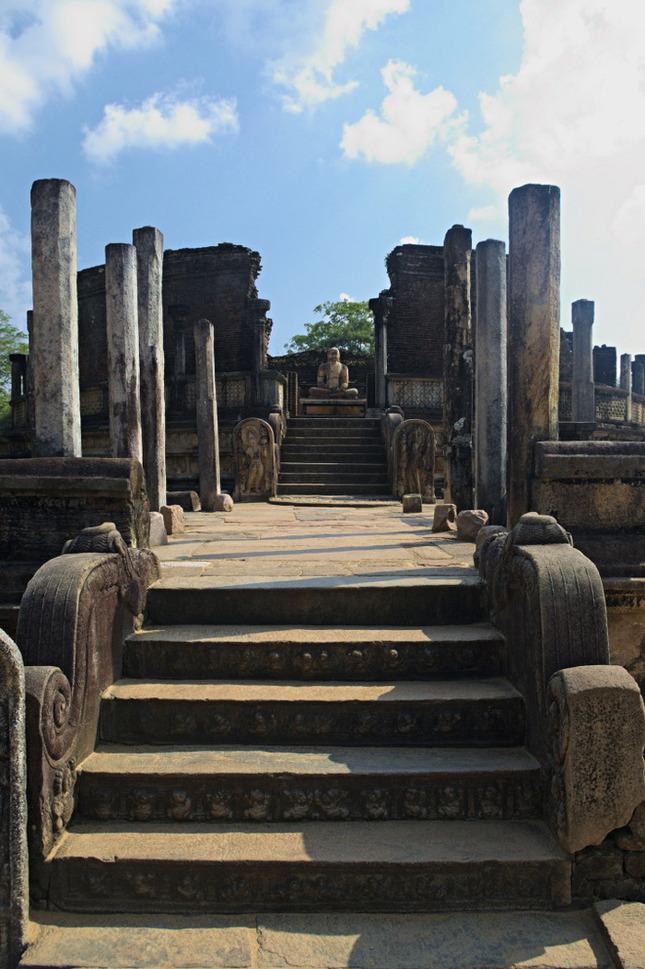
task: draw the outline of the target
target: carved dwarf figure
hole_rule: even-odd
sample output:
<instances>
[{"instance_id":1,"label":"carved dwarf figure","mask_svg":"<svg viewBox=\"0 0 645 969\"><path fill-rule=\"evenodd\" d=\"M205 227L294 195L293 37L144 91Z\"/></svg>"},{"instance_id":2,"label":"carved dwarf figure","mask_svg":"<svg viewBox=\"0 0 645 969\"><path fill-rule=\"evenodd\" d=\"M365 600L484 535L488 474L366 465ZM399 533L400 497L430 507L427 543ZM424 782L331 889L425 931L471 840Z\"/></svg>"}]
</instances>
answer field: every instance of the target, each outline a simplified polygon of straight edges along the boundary
<instances>
[{"instance_id":1,"label":"carved dwarf figure","mask_svg":"<svg viewBox=\"0 0 645 969\"><path fill-rule=\"evenodd\" d=\"M318 369L316 386L309 389L309 397L357 397L358 389L349 387L349 374L348 367L340 361L340 352L338 348L332 346L327 353L327 362L320 365Z\"/></svg>"}]
</instances>

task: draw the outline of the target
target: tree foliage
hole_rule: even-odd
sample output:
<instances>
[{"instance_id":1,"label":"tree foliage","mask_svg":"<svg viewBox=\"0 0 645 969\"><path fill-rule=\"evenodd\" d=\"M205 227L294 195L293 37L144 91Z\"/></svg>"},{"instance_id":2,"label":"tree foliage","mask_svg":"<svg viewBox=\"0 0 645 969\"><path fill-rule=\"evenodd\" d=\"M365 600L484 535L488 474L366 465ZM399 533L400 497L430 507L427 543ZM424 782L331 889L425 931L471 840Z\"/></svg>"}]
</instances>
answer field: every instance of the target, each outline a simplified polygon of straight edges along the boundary
<instances>
[{"instance_id":1,"label":"tree foliage","mask_svg":"<svg viewBox=\"0 0 645 969\"><path fill-rule=\"evenodd\" d=\"M325 302L315 307L313 312L322 317L314 322L305 324L305 333L294 335L284 348L291 352L297 352L309 350L319 350L323 352L335 345L341 350L374 353L374 320L367 301L338 300Z\"/></svg>"},{"instance_id":2,"label":"tree foliage","mask_svg":"<svg viewBox=\"0 0 645 969\"><path fill-rule=\"evenodd\" d=\"M10 409L9 405L11 394L11 364L8 354L15 353L28 353L28 340L26 334L11 324L10 318L4 311L0 310L0 427L6 426L10 418Z\"/></svg>"}]
</instances>

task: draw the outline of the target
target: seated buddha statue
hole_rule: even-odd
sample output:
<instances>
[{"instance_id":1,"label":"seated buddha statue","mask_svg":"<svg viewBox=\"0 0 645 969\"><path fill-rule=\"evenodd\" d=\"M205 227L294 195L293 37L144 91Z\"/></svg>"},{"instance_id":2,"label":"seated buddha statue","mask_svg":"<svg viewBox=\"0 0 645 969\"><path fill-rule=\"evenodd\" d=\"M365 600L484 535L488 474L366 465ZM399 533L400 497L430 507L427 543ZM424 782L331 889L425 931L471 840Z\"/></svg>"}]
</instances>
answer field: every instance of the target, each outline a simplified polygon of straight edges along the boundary
<instances>
[{"instance_id":1,"label":"seated buddha statue","mask_svg":"<svg viewBox=\"0 0 645 969\"><path fill-rule=\"evenodd\" d=\"M358 389L349 387L349 374L348 367L340 361L340 352L338 348L332 346L327 353L327 361L319 366L317 374L317 384L309 389L309 396L315 398L351 398L358 396Z\"/></svg>"}]
</instances>

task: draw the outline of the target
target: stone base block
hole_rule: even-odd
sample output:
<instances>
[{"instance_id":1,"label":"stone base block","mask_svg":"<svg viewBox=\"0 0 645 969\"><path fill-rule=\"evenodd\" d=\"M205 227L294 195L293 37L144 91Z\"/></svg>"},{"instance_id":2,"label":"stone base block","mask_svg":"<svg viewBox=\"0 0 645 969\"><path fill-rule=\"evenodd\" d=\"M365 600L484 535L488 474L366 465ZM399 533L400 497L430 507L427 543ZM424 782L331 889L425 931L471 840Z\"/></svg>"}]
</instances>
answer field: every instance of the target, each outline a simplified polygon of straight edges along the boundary
<instances>
[{"instance_id":1,"label":"stone base block","mask_svg":"<svg viewBox=\"0 0 645 969\"><path fill-rule=\"evenodd\" d=\"M419 494L404 494L402 498L402 509L403 513L417 513L422 511L422 496Z\"/></svg>"},{"instance_id":2,"label":"stone base block","mask_svg":"<svg viewBox=\"0 0 645 969\"><path fill-rule=\"evenodd\" d=\"M184 513L183 509L180 505L175 504L171 505L165 505L161 507L160 512L163 518L164 524L168 535L183 533L185 530Z\"/></svg>"},{"instance_id":3,"label":"stone base block","mask_svg":"<svg viewBox=\"0 0 645 969\"><path fill-rule=\"evenodd\" d=\"M303 416L365 417L367 402L365 398L331 399L300 398L300 411Z\"/></svg>"},{"instance_id":4,"label":"stone base block","mask_svg":"<svg viewBox=\"0 0 645 969\"><path fill-rule=\"evenodd\" d=\"M166 499L168 505L179 505L185 511L201 511L201 505L199 497L196 491L177 491L167 492Z\"/></svg>"}]
</instances>

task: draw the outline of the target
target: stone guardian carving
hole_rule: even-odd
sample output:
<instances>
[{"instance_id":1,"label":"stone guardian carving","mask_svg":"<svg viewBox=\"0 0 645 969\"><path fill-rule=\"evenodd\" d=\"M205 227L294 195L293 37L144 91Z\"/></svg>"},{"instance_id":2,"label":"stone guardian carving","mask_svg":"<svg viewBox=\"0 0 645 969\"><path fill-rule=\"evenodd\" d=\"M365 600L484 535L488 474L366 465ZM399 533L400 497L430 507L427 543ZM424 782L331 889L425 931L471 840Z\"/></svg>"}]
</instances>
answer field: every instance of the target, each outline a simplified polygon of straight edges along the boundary
<instances>
[{"instance_id":1,"label":"stone guardian carving","mask_svg":"<svg viewBox=\"0 0 645 969\"><path fill-rule=\"evenodd\" d=\"M391 467L393 492L398 497L411 493L420 494L425 502L434 503L435 438L433 429L426 421L416 420L403 420L396 428L392 437L391 452Z\"/></svg>"},{"instance_id":2,"label":"stone guardian carving","mask_svg":"<svg viewBox=\"0 0 645 969\"><path fill-rule=\"evenodd\" d=\"M235 500L262 499L276 494L277 478L277 468L275 438L273 429L269 423L258 418L248 418L235 425L233 437L235 475Z\"/></svg>"}]
</instances>

